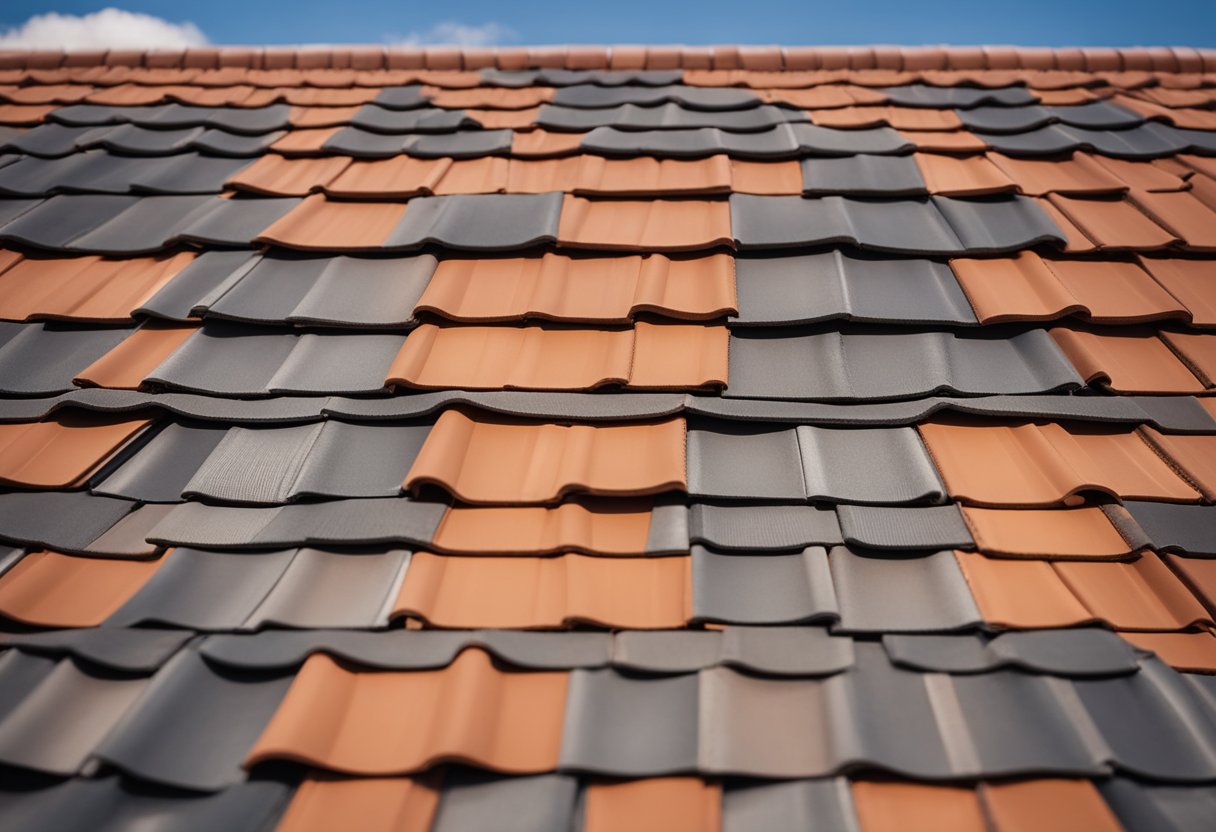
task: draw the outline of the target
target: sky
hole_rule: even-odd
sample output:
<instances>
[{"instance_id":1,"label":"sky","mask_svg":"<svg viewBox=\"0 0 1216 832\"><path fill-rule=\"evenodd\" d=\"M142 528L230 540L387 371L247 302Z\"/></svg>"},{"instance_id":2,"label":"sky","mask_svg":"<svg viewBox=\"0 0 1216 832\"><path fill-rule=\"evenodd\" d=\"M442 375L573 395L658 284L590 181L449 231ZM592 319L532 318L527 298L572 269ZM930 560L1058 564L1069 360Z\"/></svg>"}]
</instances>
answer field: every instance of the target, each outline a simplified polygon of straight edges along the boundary
<instances>
[{"instance_id":1,"label":"sky","mask_svg":"<svg viewBox=\"0 0 1216 832\"><path fill-rule=\"evenodd\" d=\"M177 47L204 43L231 44L374 43L412 45L456 44L464 46L629 43L836 45L845 44L1015 44L1033 46L1083 46L1180 45L1216 47L1216 0L912 0L604 0L592 3L567 0L450 0L441 3L392 0L125 0L120 4L82 0L1 0L0 5L0 48Z\"/></svg>"}]
</instances>

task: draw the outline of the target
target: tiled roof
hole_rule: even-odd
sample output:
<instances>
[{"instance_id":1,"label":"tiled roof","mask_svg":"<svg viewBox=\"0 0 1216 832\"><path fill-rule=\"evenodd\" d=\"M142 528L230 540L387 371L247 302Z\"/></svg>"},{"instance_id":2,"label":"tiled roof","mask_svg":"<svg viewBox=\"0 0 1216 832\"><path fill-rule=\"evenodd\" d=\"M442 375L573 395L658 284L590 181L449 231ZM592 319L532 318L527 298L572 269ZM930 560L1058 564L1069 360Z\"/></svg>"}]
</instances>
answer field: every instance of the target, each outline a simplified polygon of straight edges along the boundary
<instances>
[{"instance_id":1,"label":"tiled roof","mask_svg":"<svg viewBox=\"0 0 1216 832\"><path fill-rule=\"evenodd\" d=\"M745 832L749 830L1209 832L1216 809L1216 360L1216 52L1206 49L733 47L259 48L0 54L0 829L125 829Z\"/></svg>"}]
</instances>

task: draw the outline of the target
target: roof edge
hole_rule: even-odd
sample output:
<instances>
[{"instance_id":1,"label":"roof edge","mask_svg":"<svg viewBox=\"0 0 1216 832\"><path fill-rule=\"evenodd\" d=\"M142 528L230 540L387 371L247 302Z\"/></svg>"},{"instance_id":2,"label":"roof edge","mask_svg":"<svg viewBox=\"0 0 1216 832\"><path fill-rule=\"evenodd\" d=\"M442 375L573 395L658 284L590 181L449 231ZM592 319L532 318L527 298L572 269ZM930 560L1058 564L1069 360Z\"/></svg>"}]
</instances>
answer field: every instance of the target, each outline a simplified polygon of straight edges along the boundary
<instances>
[{"instance_id":1,"label":"roof edge","mask_svg":"<svg viewBox=\"0 0 1216 832\"><path fill-rule=\"evenodd\" d=\"M210 69L228 67L264 69L418 69L455 71L491 68L514 70L554 68L569 69L659 70L670 69L777 71L867 69L923 71L928 70L1018 70L1216 72L1216 50L1181 47L1123 47L911 46L826 46L788 47L774 46L586 45L566 46L475 48L444 47L406 48L376 46L204 47L176 50L0 51L0 69L44 69L103 66Z\"/></svg>"}]
</instances>

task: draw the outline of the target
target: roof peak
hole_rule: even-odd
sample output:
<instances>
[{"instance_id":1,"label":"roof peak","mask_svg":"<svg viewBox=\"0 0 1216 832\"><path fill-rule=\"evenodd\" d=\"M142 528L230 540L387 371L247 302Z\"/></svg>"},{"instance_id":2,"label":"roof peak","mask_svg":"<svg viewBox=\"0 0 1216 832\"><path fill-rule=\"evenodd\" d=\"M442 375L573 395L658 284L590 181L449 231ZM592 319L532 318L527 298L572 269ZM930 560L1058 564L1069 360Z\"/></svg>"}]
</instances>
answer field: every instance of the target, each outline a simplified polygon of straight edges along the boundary
<instances>
[{"instance_id":1,"label":"roof peak","mask_svg":"<svg viewBox=\"0 0 1216 832\"><path fill-rule=\"evenodd\" d=\"M612 70L667 69L789 71L864 69L905 70L1019 70L1216 72L1216 50L1187 47L1038 47L1000 46L774 46L590 45L478 48L442 47L320 46L213 46L174 50L0 51L0 69L49 69L63 67L121 66L168 68L346 69L515 70L537 69Z\"/></svg>"}]
</instances>

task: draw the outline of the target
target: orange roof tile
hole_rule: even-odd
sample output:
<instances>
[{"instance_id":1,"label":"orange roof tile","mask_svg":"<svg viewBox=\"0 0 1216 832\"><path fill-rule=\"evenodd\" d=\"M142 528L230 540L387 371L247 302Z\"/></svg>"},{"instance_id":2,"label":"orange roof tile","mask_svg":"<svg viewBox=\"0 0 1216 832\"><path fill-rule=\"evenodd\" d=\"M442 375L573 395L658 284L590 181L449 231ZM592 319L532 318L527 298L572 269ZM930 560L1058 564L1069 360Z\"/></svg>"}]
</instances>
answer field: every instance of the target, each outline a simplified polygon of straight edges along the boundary
<instances>
[{"instance_id":1,"label":"orange roof tile","mask_svg":"<svg viewBox=\"0 0 1216 832\"><path fill-rule=\"evenodd\" d=\"M269 149L282 154L310 154L322 152L324 144L339 131L341 127L331 127L314 129L294 129L270 145Z\"/></svg>"},{"instance_id":2,"label":"orange roof tile","mask_svg":"<svg viewBox=\"0 0 1216 832\"><path fill-rule=\"evenodd\" d=\"M953 259L950 264L982 324L1021 320L1047 320L1070 315L1107 322L1137 322L1172 317L1187 317L1187 310L1147 274L1133 263L1117 261L1045 260L1033 252L1025 251L1007 259Z\"/></svg>"},{"instance_id":3,"label":"orange roof tile","mask_svg":"<svg viewBox=\"0 0 1216 832\"><path fill-rule=\"evenodd\" d=\"M15 126L34 125L42 122L47 114L57 109L59 105L52 104L36 105L0 104L0 124Z\"/></svg>"},{"instance_id":4,"label":"orange roof tile","mask_svg":"<svg viewBox=\"0 0 1216 832\"><path fill-rule=\"evenodd\" d=\"M496 87L475 87L463 89L444 89L424 87L421 92L425 96L429 97L433 106L449 109L477 108L514 110L532 108L538 105L552 100L556 89L549 87L528 87L518 88Z\"/></svg>"},{"instance_id":5,"label":"orange roof tile","mask_svg":"<svg viewBox=\"0 0 1216 832\"><path fill-rule=\"evenodd\" d=\"M592 200L568 195L564 198L560 219L558 241L559 245L584 248L672 252L733 245L728 202L691 200L606 201Z\"/></svg>"},{"instance_id":6,"label":"orange roof tile","mask_svg":"<svg viewBox=\"0 0 1216 832\"><path fill-rule=\"evenodd\" d=\"M321 189L346 169L353 161L348 157L333 157L288 159L272 153L260 157L252 164L233 175L226 184L235 189L276 196L305 196Z\"/></svg>"},{"instance_id":7,"label":"orange roof tile","mask_svg":"<svg viewBox=\"0 0 1216 832\"><path fill-rule=\"evenodd\" d=\"M981 554L955 551L955 555L985 621L996 626L1020 628L1044 628L1073 626L1093 620L1093 616L1060 579L1050 562L1039 560L1001 560L988 558Z\"/></svg>"},{"instance_id":8,"label":"orange roof tile","mask_svg":"<svg viewBox=\"0 0 1216 832\"><path fill-rule=\"evenodd\" d=\"M606 496L637 496L685 489L685 420L675 419L649 424L600 426L514 423L473 419L456 410L446 410L438 419L405 479L405 488L415 490L426 484L438 485L465 502L510 504L554 502L570 492L585 492Z\"/></svg>"},{"instance_id":9,"label":"orange roof tile","mask_svg":"<svg viewBox=\"0 0 1216 832\"><path fill-rule=\"evenodd\" d=\"M663 255L577 258L548 253L538 258L475 259L447 259L440 263L415 308L458 321L481 322L520 320L530 318L599 323L627 323L643 311L680 319L711 319L737 313L733 261L726 255L717 254L693 259L671 259Z\"/></svg>"},{"instance_id":10,"label":"orange roof tile","mask_svg":"<svg viewBox=\"0 0 1216 832\"><path fill-rule=\"evenodd\" d=\"M462 762L501 772L524 773L551 771L556 765L561 739L568 675L563 672L522 672L498 670L482 650L464 650L448 667L438 670L395 673L350 671L322 653L311 656L300 670L274 716L248 755L246 765L282 758L350 774L385 775L417 772L444 761Z\"/></svg>"},{"instance_id":11,"label":"orange roof tile","mask_svg":"<svg viewBox=\"0 0 1216 832\"><path fill-rule=\"evenodd\" d=\"M1152 162L1120 159L1094 154L1077 154L1085 156L1123 181L1133 190L1146 191L1177 191L1186 187L1185 181L1178 176L1163 169Z\"/></svg>"},{"instance_id":12,"label":"orange roof tile","mask_svg":"<svg viewBox=\"0 0 1216 832\"><path fill-rule=\"evenodd\" d=\"M976 793L969 787L930 785L921 783L856 781L851 784L852 795L861 832L986 832L987 828Z\"/></svg>"},{"instance_id":13,"label":"orange roof tile","mask_svg":"<svg viewBox=\"0 0 1216 832\"><path fill-rule=\"evenodd\" d=\"M985 554L1063 558L1107 558L1126 557L1132 549L1100 508L1053 509L1045 510L1022 509L1016 510L991 509L963 506L962 512L978 549Z\"/></svg>"},{"instance_id":14,"label":"orange roof tile","mask_svg":"<svg viewBox=\"0 0 1216 832\"><path fill-rule=\"evenodd\" d=\"M63 416L51 421L27 423L0 423L0 482L48 488L61 488L77 485L120 447L150 423L147 419L117 421L88 414Z\"/></svg>"},{"instance_id":15,"label":"orange roof tile","mask_svg":"<svg viewBox=\"0 0 1216 832\"><path fill-rule=\"evenodd\" d=\"M1099 333L1056 326L1048 332L1087 382L1099 381L1116 391L1128 393L1195 393L1205 391L1205 386L1154 332L1137 330L1114 333Z\"/></svg>"},{"instance_id":16,"label":"orange roof tile","mask_svg":"<svg viewBox=\"0 0 1216 832\"><path fill-rule=\"evenodd\" d=\"M355 161L327 185L326 192L338 196L392 198L405 198L420 195L459 193L493 193L506 191L508 164L506 159L491 157L471 160L433 159L420 159L404 156L396 156L388 159L367 161Z\"/></svg>"},{"instance_id":17,"label":"orange roof tile","mask_svg":"<svg viewBox=\"0 0 1216 832\"><path fill-rule=\"evenodd\" d=\"M431 544L440 551L474 554L514 553L534 554L553 553L573 550L606 555L642 554L646 548L651 522L650 502L615 499L563 503L555 507L452 507L445 514Z\"/></svg>"},{"instance_id":18,"label":"orange roof tile","mask_svg":"<svg viewBox=\"0 0 1216 832\"><path fill-rule=\"evenodd\" d=\"M415 552L392 610L393 614L416 618L431 626L449 628L554 628L585 624L614 628L647 629L684 627L691 613L691 574L689 557L635 558L606 558L574 554L555 557L484 557L446 556Z\"/></svg>"},{"instance_id":19,"label":"orange roof tile","mask_svg":"<svg viewBox=\"0 0 1216 832\"><path fill-rule=\"evenodd\" d=\"M633 832L715 832L721 828L721 785L694 777L667 777L621 782L590 782L585 790L583 832L619 832L624 829Z\"/></svg>"},{"instance_id":20,"label":"orange roof tile","mask_svg":"<svg viewBox=\"0 0 1216 832\"><path fill-rule=\"evenodd\" d=\"M489 130L500 129L525 129L530 127L535 123L540 111L539 107L514 110L473 109L465 109L465 115L479 123L483 129Z\"/></svg>"},{"instance_id":21,"label":"orange roof tile","mask_svg":"<svg viewBox=\"0 0 1216 832\"><path fill-rule=\"evenodd\" d=\"M1197 599L1157 555L1147 552L1129 563L1055 562L1052 567L1077 598L1098 618L1110 622L1115 628L1133 630L1179 630L1200 622L1211 623L1212 619Z\"/></svg>"},{"instance_id":22,"label":"orange roof tile","mask_svg":"<svg viewBox=\"0 0 1216 832\"><path fill-rule=\"evenodd\" d=\"M1096 489L1126 498L1194 502L1200 497L1149 446L1138 433L1091 426L1027 423L1011 425L960 422L930 422L918 428L952 496L980 504L1041 506L1076 500L1074 494Z\"/></svg>"},{"instance_id":23,"label":"orange roof tile","mask_svg":"<svg viewBox=\"0 0 1216 832\"><path fill-rule=\"evenodd\" d=\"M12 620L39 627L96 627L116 611L148 581L171 553L154 560L109 559L94 557L76 557L49 551L29 552L0 578L0 614Z\"/></svg>"},{"instance_id":24,"label":"orange roof tile","mask_svg":"<svg viewBox=\"0 0 1216 832\"><path fill-rule=\"evenodd\" d=\"M1186 583L1211 612L1216 612L1216 559L1178 556L1170 554L1162 555L1173 569Z\"/></svg>"},{"instance_id":25,"label":"orange roof tile","mask_svg":"<svg viewBox=\"0 0 1216 832\"><path fill-rule=\"evenodd\" d=\"M1082 104L1097 100L1099 97L1089 90L1081 87L1063 89L1042 89L1032 88L1031 92L1038 97L1044 106L1070 106Z\"/></svg>"},{"instance_id":26,"label":"orange roof tile","mask_svg":"<svg viewBox=\"0 0 1216 832\"><path fill-rule=\"evenodd\" d=\"M1163 434L1148 426L1143 426L1139 429L1149 442L1161 452L1188 481L1202 493L1207 501L1216 501L1216 436L1202 435Z\"/></svg>"},{"instance_id":27,"label":"orange roof tile","mask_svg":"<svg viewBox=\"0 0 1216 832\"><path fill-rule=\"evenodd\" d=\"M1154 652L1167 664L1181 671L1186 671L1211 673L1216 672L1216 636L1209 632L1185 633L1139 633L1129 632L1121 634L1127 641L1142 649Z\"/></svg>"},{"instance_id":28,"label":"orange roof tile","mask_svg":"<svg viewBox=\"0 0 1216 832\"><path fill-rule=\"evenodd\" d=\"M94 92L94 88L87 85L63 84L49 84L21 87L9 87L0 92L0 97L15 104L37 105L46 104L65 104L76 103L84 99Z\"/></svg>"},{"instance_id":29,"label":"orange roof tile","mask_svg":"<svg viewBox=\"0 0 1216 832\"><path fill-rule=\"evenodd\" d=\"M405 203L349 203L328 201L321 194L307 197L296 207L257 235L255 242L271 243L304 250L354 250L378 247L401 220L407 208Z\"/></svg>"},{"instance_id":30,"label":"orange roof tile","mask_svg":"<svg viewBox=\"0 0 1216 832\"><path fill-rule=\"evenodd\" d=\"M1037 779L1019 782L987 783L981 785L981 795L994 829L1000 832L1101 832L1123 832L1122 826L1092 781L1064 779Z\"/></svg>"},{"instance_id":31,"label":"orange roof tile","mask_svg":"<svg viewBox=\"0 0 1216 832\"><path fill-rule=\"evenodd\" d=\"M1000 153L990 152L986 157L1017 184L1023 193L1037 196L1051 193L1074 194L1119 194L1127 191L1128 185L1089 155L1075 152L1071 158L1062 160L1030 159L1006 156Z\"/></svg>"},{"instance_id":32,"label":"orange roof tile","mask_svg":"<svg viewBox=\"0 0 1216 832\"><path fill-rule=\"evenodd\" d=\"M1210 333L1196 333L1161 331L1160 336L1197 377L1209 387L1216 386L1216 341Z\"/></svg>"},{"instance_id":33,"label":"orange roof tile","mask_svg":"<svg viewBox=\"0 0 1216 832\"><path fill-rule=\"evenodd\" d=\"M506 185L509 174L509 160L499 157L483 157L474 159L453 160L432 192L437 195L499 193L508 190Z\"/></svg>"},{"instance_id":34,"label":"orange roof tile","mask_svg":"<svg viewBox=\"0 0 1216 832\"><path fill-rule=\"evenodd\" d=\"M1171 232L1184 242L1191 250L1206 251L1216 250L1216 212L1188 192L1151 192L1141 191L1133 194L1132 199L1139 209L1163 228Z\"/></svg>"},{"instance_id":35,"label":"orange roof tile","mask_svg":"<svg viewBox=\"0 0 1216 832\"><path fill-rule=\"evenodd\" d=\"M195 255L189 251L176 254L118 260L93 256L73 258L22 258L18 255L8 259L9 265L0 264L0 318L12 320L70 319L104 322L130 320L132 313L194 260Z\"/></svg>"},{"instance_id":36,"label":"orange roof tile","mask_svg":"<svg viewBox=\"0 0 1216 832\"><path fill-rule=\"evenodd\" d=\"M770 103L781 103L789 106L802 108L825 109L870 104L881 104L889 100L883 92L863 87L843 85L822 85L802 89L788 88L766 89L756 87L755 92L764 101Z\"/></svg>"},{"instance_id":37,"label":"orange roof tile","mask_svg":"<svg viewBox=\"0 0 1216 832\"><path fill-rule=\"evenodd\" d=\"M1078 225L1047 198L1038 198L1037 202L1038 206L1056 225L1061 231L1066 241L1064 252L1069 254L1088 253L1098 250L1098 245L1089 238L1085 234Z\"/></svg>"},{"instance_id":38,"label":"orange roof tile","mask_svg":"<svg viewBox=\"0 0 1216 832\"><path fill-rule=\"evenodd\" d=\"M728 331L722 326L638 323L632 329L614 330L541 327L463 326L420 325L412 331L389 368L388 383L424 388L568 390L589 389L615 384L644 388L692 389L726 384Z\"/></svg>"},{"instance_id":39,"label":"orange roof tile","mask_svg":"<svg viewBox=\"0 0 1216 832\"><path fill-rule=\"evenodd\" d=\"M331 832L336 829L353 827L363 832L399 832L403 830L430 829L439 802L441 779L433 773L416 777L351 778L315 772L304 778L296 790L282 818L275 828L276 832Z\"/></svg>"},{"instance_id":40,"label":"orange roof tile","mask_svg":"<svg viewBox=\"0 0 1216 832\"><path fill-rule=\"evenodd\" d=\"M1127 200L1080 199L1053 193L1047 197L1051 204L1066 216L1094 244L1100 249L1152 249L1168 247L1180 239L1154 222Z\"/></svg>"},{"instance_id":41,"label":"orange roof tile","mask_svg":"<svg viewBox=\"0 0 1216 832\"><path fill-rule=\"evenodd\" d=\"M289 121L294 130L339 126L349 124L362 107L358 105L346 107L292 107L289 114Z\"/></svg>"},{"instance_id":42,"label":"orange roof tile","mask_svg":"<svg viewBox=\"0 0 1216 832\"><path fill-rule=\"evenodd\" d=\"M103 387L117 389L138 389L144 378L171 354L179 348L196 330L195 326L174 324L146 323L93 363L78 373L74 381L77 385Z\"/></svg>"},{"instance_id":43,"label":"orange roof tile","mask_svg":"<svg viewBox=\"0 0 1216 832\"><path fill-rule=\"evenodd\" d=\"M966 131L915 131L903 130L900 135L906 140L912 143L921 151L944 152L949 153L982 152L988 148L987 142L975 135Z\"/></svg>"},{"instance_id":44,"label":"orange roof tile","mask_svg":"<svg viewBox=\"0 0 1216 832\"><path fill-rule=\"evenodd\" d=\"M580 155L563 158L538 160L511 160L507 191L514 193L545 193L555 191L578 193L594 193L620 196L662 194L704 195L709 194L729 194L732 188L731 165L728 157L719 155L693 160L643 158L613 159L590 155Z\"/></svg>"},{"instance_id":45,"label":"orange roof tile","mask_svg":"<svg viewBox=\"0 0 1216 832\"><path fill-rule=\"evenodd\" d=\"M730 160L732 192L763 195L801 195L804 188L801 164L797 161L758 161Z\"/></svg>"},{"instance_id":46,"label":"orange roof tile","mask_svg":"<svg viewBox=\"0 0 1216 832\"><path fill-rule=\"evenodd\" d=\"M1017 187L1012 180L982 155L963 156L923 153L917 153L914 157L929 191L935 194L962 196L1004 193L1014 192Z\"/></svg>"},{"instance_id":47,"label":"orange roof tile","mask_svg":"<svg viewBox=\"0 0 1216 832\"><path fill-rule=\"evenodd\" d=\"M577 133L560 133L537 129L528 131L517 130L513 135L511 153L513 157L534 158L579 154L585 134Z\"/></svg>"},{"instance_id":48,"label":"orange roof tile","mask_svg":"<svg viewBox=\"0 0 1216 832\"><path fill-rule=\"evenodd\" d=\"M1216 262L1205 260L1168 259L1141 257L1138 261L1161 285L1186 306L1191 313L1194 324L1205 326L1216 326Z\"/></svg>"}]
</instances>

